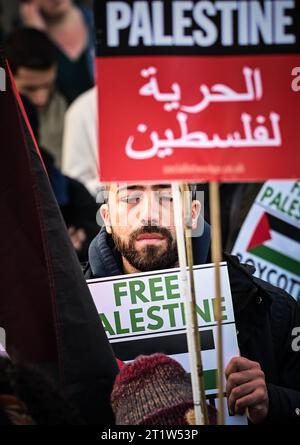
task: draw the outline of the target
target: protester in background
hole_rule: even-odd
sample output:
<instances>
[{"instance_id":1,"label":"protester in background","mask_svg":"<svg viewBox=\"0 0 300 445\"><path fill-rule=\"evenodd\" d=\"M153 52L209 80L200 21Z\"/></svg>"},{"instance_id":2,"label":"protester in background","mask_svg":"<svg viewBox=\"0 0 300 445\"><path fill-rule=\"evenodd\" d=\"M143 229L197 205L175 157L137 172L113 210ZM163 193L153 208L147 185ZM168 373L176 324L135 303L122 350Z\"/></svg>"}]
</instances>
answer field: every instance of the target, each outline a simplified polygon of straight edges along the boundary
<instances>
[{"instance_id":1,"label":"protester in background","mask_svg":"<svg viewBox=\"0 0 300 445\"><path fill-rule=\"evenodd\" d=\"M0 358L0 426L11 425L83 425L84 423L79 416L72 405L68 402L60 394L50 379L43 374L38 369L13 362L7 358Z\"/></svg>"},{"instance_id":2,"label":"protester in background","mask_svg":"<svg viewBox=\"0 0 300 445\"><path fill-rule=\"evenodd\" d=\"M95 87L83 94L75 100L67 111L65 119L63 142L62 165L62 169L65 174L83 183L92 195L96 197L101 188L99 177L98 146L97 141L97 89Z\"/></svg>"},{"instance_id":3,"label":"protester in background","mask_svg":"<svg viewBox=\"0 0 300 445\"><path fill-rule=\"evenodd\" d=\"M296 348L292 348L295 327L300 326L300 309L295 300L282 290L252 276L253 268L240 264L237 258L224 254L228 267L241 357L235 357L227 364L225 372L227 383L226 389L230 412L238 414L246 413L251 423L300 423L300 355ZM91 245L89 251L89 265L86 270L86 278L94 278L171 268L178 266L178 258L171 186L167 184L132 184L128 186L115 183L109 186L107 200L100 209L105 225ZM207 260L210 240L205 230L201 237L193 237L194 264L204 264ZM201 205L199 201L192 200L192 228L196 230Z\"/></svg>"},{"instance_id":4,"label":"protester in background","mask_svg":"<svg viewBox=\"0 0 300 445\"><path fill-rule=\"evenodd\" d=\"M31 27L45 31L56 47L58 66L57 86L66 99L70 103L81 94L91 88L94 84L94 49L93 18L92 11L85 6L76 6L72 0L22 0L20 7L20 13L24 26Z\"/></svg>"},{"instance_id":5,"label":"protester in background","mask_svg":"<svg viewBox=\"0 0 300 445\"><path fill-rule=\"evenodd\" d=\"M3 7L1 1L0 2L0 42L2 42L4 37L4 31L3 14Z\"/></svg>"},{"instance_id":6,"label":"protester in background","mask_svg":"<svg viewBox=\"0 0 300 445\"><path fill-rule=\"evenodd\" d=\"M57 63L54 46L45 33L34 29L27 29L23 28L12 33L7 39L5 43L5 50L15 81L17 88L21 94L28 98L37 111L39 122L39 138L41 145L47 147L50 153L53 157L57 166L61 166L62 139L63 133L64 117L67 107L66 101L58 92L55 87L57 72Z\"/></svg>"},{"instance_id":7,"label":"protester in background","mask_svg":"<svg viewBox=\"0 0 300 445\"><path fill-rule=\"evenodd\" d=\"M69 236L80 261L84 263L87 259L89 244L96 235L99 229L96 219L98 206L93 198L84 186L78 181L63 175L59 169L55 166L53 157L49 154L48 150L40 146L40 150L49 178L53 191L68 229ZM39 125L38 116L34 107L27 99L23 97L23 103L32 128L37 141L39 141Z\"/></svg>"}]
</instances>

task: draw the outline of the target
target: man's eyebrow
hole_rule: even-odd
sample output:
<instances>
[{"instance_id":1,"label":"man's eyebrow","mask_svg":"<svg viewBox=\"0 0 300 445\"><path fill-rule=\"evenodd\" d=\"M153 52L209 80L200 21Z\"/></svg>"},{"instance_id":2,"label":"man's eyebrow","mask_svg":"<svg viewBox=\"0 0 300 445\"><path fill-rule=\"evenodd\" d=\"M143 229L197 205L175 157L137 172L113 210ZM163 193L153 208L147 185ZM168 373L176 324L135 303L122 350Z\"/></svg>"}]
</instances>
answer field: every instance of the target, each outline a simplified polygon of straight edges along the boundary
<instances>
[{"instance_id":1,"label":"man's eyebrow","mask_svg":"<svg viewBox=\"0 0 300 445\"><path fill-rule=\"evenodd\" d=\"M146 186L139 184L135 185L130 185L121 187L117 189L117 193L118 193L125 190L145 190ZM162 189L169 189L171 188L171 184L153 184L155 185L151 186L151 189L155 190Z\"/></svg>"}]
</instances>

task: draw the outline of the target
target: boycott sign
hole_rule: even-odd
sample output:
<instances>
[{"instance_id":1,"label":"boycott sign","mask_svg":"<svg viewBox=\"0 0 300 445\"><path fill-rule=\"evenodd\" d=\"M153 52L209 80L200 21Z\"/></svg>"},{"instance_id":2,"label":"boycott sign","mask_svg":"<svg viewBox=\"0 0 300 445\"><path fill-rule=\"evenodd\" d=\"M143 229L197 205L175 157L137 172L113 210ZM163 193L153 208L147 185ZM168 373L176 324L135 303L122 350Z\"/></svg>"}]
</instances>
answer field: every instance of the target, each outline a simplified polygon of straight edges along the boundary
<instances>
[{"instance_id":1,"label":"boycott sign","mask_svg":"<svg viewBox=\"0 0 300 445\"><path fill-rule=\"evenodd\" d=\"M258 180L272 178L296 178L300 176L300 165L298 113L300 102L297 77L299 62L300 4L295 1L264 0L234 1L113 1L97 0L94 5L98 39L97 52L97 79L99 90L99 137L100 181L174 180Z\"/></svg>"},{"instance_id":2,"label":"boycott sign","mask_svg":"<svg viewBox=\"0 0 300 445\"><path fill-rule=\"evenodd\" d=\"M160 272L153 272L92 280L88 280L88 284L103 325L116 356L123 361L129 361L141 354L151 354L157 352L162 352L174 357L189 372L189 364L186 334L186 324L184 302L179 292L179 269L173 269ZM202 346L202 355L206 393L209 400L215 404L217 379L216 345L217 329L215 310L214 271L213 265L194 266L194 273L196 288L197 314ZM228 363L232 357L239 355L230 287L226 263L221 264L223 331L224 345L224 364ZM245 423L245 417L237 417L233 419L228 415L227 423Z\"/></svg>"},{"instance_id":3,"label":"boycott sign","mask_svg":"<svg viewBox=\"0 0 300 445\"><path fill-rule=\"evenodd\" d=\"M256 199L241 229L233 249L233 254L237 254L242 262L254 265L256 269L255 275L264 280L287 291L300 302L300 185L300 181L267 181L263 186Z\"/></svg>"}]
</instances>

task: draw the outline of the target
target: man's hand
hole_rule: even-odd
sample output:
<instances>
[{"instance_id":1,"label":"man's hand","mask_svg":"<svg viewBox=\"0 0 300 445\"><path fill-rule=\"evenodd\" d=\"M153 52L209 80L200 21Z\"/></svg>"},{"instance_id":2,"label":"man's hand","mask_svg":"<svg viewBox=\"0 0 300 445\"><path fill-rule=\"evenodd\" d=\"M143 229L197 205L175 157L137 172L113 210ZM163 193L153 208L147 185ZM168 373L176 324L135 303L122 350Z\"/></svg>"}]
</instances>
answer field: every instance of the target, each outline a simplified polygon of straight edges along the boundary
<instances>
[{"instance_id":1,"label":"man's hand","mask_svg":"<svg viewBox=\"0 0 300 445\"><path fill-rule=\"evenodd\" d=\"M266 385L264 372L261 369L259 363L251 361L243 357L235 357L230 362L226 368L225 373L227 381L226 390L230 412L233 414L243 414L246 412L248 419L254 424L262 423L268 414L269 403L268 394Z\"/></svg>"},{"instance_id":2,"label":"man's hand","mask_svg":"<svg viewBox=\"0 0 300 445\"><path fill-rule=\"evenodd\" d=\"M82 247L83 242L86 240L86 234L84 230L82 229L77 229L73 226L70 226L68 229L69 236L74 247L76 251L80 251L80 250Z\"/></svg>"}]
</instances>

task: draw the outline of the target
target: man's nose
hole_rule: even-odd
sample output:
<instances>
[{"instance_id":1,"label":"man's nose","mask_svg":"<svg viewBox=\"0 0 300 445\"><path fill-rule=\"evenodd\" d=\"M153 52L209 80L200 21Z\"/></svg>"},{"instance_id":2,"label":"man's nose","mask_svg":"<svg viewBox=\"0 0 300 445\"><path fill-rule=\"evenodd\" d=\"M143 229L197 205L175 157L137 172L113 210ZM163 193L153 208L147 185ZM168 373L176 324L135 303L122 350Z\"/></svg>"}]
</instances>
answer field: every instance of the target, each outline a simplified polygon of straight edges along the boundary
<instances>
[{"instance_id":1,"label":"man's nose","mask_svg":"<svg viewBox=\"0 0 300 445\"><path fill-rule=\"evenodd\" d=\"M159 204L155 198L156 197L152 194L145 194L141 203L140 214L140 218L142 225L155 225L155 226L159 225Z\"/></svg>"}]
</instances>

